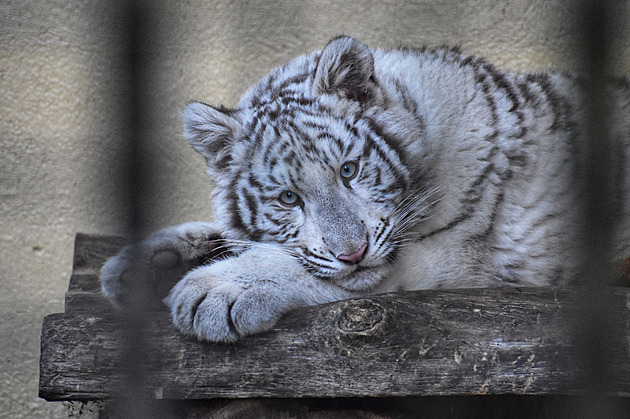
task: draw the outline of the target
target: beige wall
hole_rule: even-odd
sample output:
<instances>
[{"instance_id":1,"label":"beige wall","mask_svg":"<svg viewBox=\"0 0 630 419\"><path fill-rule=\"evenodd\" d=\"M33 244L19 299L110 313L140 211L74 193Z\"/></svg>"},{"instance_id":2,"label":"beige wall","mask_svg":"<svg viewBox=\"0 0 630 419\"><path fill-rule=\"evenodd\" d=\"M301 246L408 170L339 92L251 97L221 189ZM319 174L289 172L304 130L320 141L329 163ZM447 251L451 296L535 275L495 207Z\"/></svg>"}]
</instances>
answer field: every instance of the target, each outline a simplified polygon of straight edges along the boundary
<instances>
[{"instance_id":1,"label":"beige wall","mask_svg":"<svg viewBox=\"0 0 630 419\"><path fill-rule=\"evenodd\" d=\"M0 7L0 416L14 418L67 417L67 409L59 404L49 404L37 398L39 332L43 315L63 311L63 299L71 269L73 238L76 232L121 233L115 183L124 134L119 98L122 73L116 69L122 29L113 2L73 0L3 0ZM150 118L142 129L151 145L150 161L154 162L156 183L146 198L153 211L151 226L163 226L193 219L206 219L211 216L207 197L212 184L205 178L203 160L188 148L181 136L180 112L190 99L234 105L243 90L275 66L296 55L321 48L329 38L342 33L355 36L372 46L459 44L466 53L484 55L500 66L518 70L568 69L578 64L574 52L578 42L572 28L575 22L574 1L526 0L499 1L469 0L404 2L391 0L353 1L318 0L313 2L281 1L153 1L148 18L154 31L146 51L151 60L144 78L149 82ZM616 34L622 45L621 56L623 71L630 74L630 44L627 30Z\"/></svg>"}]
</instances>

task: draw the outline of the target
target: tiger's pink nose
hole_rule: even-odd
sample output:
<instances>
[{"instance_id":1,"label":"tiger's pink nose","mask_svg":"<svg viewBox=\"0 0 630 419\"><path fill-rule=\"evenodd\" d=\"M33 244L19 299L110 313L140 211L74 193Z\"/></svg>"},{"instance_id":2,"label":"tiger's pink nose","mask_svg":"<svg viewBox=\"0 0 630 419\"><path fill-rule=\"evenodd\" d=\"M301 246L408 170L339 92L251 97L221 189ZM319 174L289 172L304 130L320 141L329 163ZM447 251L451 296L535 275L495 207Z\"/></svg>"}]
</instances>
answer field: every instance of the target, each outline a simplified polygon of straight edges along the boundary
<instances>
[{"instance_id":1,"label":"tiger's pink nose","mask_svg":"<svg viewBox=\"0 0 630 419\"><path fill-rule=\"evenodd\" d=\"M356 251L350 254L338 256L338 259L352 264L356 264L362 260L365 254L365 252L367 248L367 243L360 248Z\"/></svg>"}]
</instances>

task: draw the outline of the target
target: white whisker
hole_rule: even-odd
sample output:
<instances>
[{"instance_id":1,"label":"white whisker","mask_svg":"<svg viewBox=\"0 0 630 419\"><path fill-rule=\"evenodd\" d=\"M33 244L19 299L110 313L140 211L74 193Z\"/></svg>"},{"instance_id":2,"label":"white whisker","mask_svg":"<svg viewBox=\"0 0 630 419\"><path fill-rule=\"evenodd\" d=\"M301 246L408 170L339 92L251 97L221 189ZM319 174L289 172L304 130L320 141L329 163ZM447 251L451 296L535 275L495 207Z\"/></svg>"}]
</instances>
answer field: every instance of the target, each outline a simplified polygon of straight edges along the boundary
<instances>
[{"instance_id":1,"label":"white whisker","mask_svg":"<svg viewBox=\"0 0 630 419\"><path fill-rule=\"evenodd\" d=\"M249 249L252 247L258 247L263 248L281 253L289 256L296 257L298 256L296 251L288 247L284 246L280 244L263 242L258 242L249 240L231 239L221 239L224 243L216 249L223 249L231 251L235 253L240 253Z\"/></svg>"},{"instance_id":2,"label":"white whisker","mask_svg":"<svg viewBox=\"0 0 630 419\"><path fill-rule=\"evenodd\" d=\"M392 223L392 233L388 240L387 247L398 248L417 241L419 235L412 229L420 223L431 219L432 215L432 210L441 198L438 194L439 188L435 187L428 189L422 190L405 197L396 207L391 217Z\"/></svg>"}]
</instances>

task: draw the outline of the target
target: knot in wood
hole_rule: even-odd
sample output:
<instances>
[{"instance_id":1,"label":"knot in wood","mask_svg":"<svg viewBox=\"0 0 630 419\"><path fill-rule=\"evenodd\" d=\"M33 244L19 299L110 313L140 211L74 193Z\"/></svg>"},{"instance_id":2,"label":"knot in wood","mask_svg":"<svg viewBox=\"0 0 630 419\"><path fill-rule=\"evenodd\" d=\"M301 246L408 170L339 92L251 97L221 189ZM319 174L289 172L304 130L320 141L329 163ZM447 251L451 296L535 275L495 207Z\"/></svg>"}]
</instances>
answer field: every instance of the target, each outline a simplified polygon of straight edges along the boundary
<instances>
[{"instance_id":1,"label":"knot in wood","mask_svg":"<svg viewBox=\"0 0 630 419\"><path fill-rule=\"evenodd\" d=\"M339 316L338 325L339 329L347 333L352 333L366 335L373 334L383 322L385 317L385 309L375 302L369 299L362 299L360 300L351 300L344 305Z\"/></svg>"}]
</instances>

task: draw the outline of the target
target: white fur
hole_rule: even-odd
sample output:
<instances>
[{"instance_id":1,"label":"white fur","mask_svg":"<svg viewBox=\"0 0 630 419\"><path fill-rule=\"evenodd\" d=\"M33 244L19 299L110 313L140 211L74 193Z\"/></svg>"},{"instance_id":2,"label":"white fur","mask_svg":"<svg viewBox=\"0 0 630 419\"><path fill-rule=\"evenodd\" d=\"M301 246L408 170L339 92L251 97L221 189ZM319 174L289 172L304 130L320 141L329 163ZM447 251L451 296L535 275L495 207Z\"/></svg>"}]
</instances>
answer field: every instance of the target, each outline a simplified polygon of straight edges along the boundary
<instances>
[{"instance_id":1,"label":"white fur","mask_svg":"<svg viewBox=\"0 0 630 419\"><path fill-rule=\"evenodd\" d=\"M132 255L160 280L175 282L180 278L155 265L155 255L170 251L187 267L207 253L211 237L221 236L236 255L191 270L175 285L166 301L176 325L184 332L209 341L229 341L271 328L277 319L291 309L353 296L391 291L436 288L549 285L567 284L578 276L583 266L582 243L584 239L577 161L584 158L584 118L577 80L561 75L526 75L505 73L480 60L445 49L373 51L353 39L344 37L333 40L323 51L299 57L271 73L244 95L237 109L227 111L198 103L190 104L184 114L186 139L206 158L209 173L214 179L215 224L192 223L160 231L136 248L129 248L106 263L101 273L104 293L118 303L125 292L124 273L130 269ZM615 139L618 143L612 164L619 182L616 198L620 203L614 258L630 255L630 120L630 100L627 86L611 93ZM357 165L358 176L345 180L341 169L347 161ZM300 197L296 205L285 205L279 197L287 190ZM368 245L357 264L343 258Z\"/></svg>"}]
</instances>

